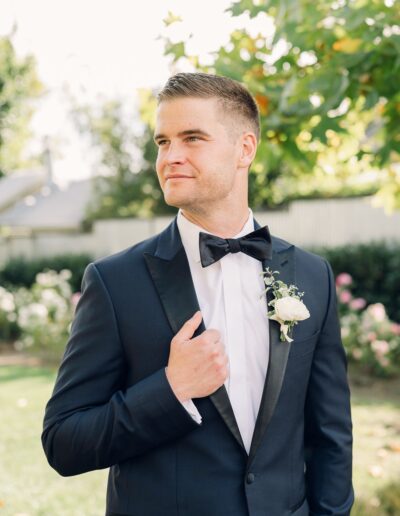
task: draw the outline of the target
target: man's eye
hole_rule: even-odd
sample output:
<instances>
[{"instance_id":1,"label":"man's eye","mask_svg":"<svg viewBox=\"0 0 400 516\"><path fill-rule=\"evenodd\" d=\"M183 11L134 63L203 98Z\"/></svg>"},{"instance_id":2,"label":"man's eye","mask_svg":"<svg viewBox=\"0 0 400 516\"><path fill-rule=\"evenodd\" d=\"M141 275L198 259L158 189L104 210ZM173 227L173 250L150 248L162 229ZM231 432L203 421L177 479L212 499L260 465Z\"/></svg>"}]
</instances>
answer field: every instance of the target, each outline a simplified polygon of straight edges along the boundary
<instances>
[{"instance_id":1,"label":"man's eye","mask_svg":"<svg viewBox=\"0 0 400 516\"><path fill-rule=\"evenodd\" d=\"M168 140L158 140L157 143L158 146L160 146L164 145L167 141Z\"/></svg>"},{"instance_id":2,"label":"man's eye","mask_svg":"<svg viewBox=\"0 0 400 516\"><path fill-rule=\"evenodd\" d=\"M201 139L197 136L189 136L187 139L187 141L192 142L200 140Z\"/></svg>"}]
</instances>

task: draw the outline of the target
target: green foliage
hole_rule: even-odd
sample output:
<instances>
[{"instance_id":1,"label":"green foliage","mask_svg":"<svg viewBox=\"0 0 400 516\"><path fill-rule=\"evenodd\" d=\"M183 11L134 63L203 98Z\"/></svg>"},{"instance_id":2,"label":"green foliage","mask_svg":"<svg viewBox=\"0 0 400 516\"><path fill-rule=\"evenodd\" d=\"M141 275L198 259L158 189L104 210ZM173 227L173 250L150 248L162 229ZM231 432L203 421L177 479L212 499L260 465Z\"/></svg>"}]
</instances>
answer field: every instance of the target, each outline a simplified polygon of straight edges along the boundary
<instances>
[{"instance_id":1,"label":"green foliage","mask_svg":"<svg viewBox=\"0 0 400 516\"><path fill-rule=\"evenodd\" d=\"M246 29L236 30L231 34L229 44L215 52L213 65L202 66L199 57L188 55L183 42L171 42L165 38L166 50L178 64L184 58L203 71L229 76L244 83L256 97L261 115L262 140L250 179L250 204L255 208L274 206L295 197L315 195L340 195L344 186L359 194L365 191L378 191L377 201L389 209L400 208L400 142L398 130L400 123L400 96L398 85L400 78L400 16L397 3L382 0L345 2L282 0L238 0L229 9L233 17L248 14L250 18L260 18L268 28L268 18L273 20L275 29L255 35Z\"/></svg>"},{"instance_id":2,"label":"green foliage","mask_svg":"<svg viewBox=\"0 0 400 516\"><path fill-rule=\"evenodd\" d=\"M400 244L391 244L384 242L372 242L374 243L341 246L333 248L315 248L313 251L327 258L336 276L344 271L353 277L353 296L364 298L369 304L380 302L384 305L391 319L400 323Z\"/></svg>"},{"instance_id":3,"label":"green foliage","mask_svg":"<svg viewBox=\"0 0 400 516\"><path fill-rule=\"evenodd\" d=\"M145 123L142 134L136 136L131 127L133 121L124 119L124 107L121 101L116 100L104 102L98 111L88 106L75 107L73 114L80 131L84 134L89 135L93 144L99 149L103 175L95 178L95 190L94 197L88 208L85 224L90 225L93 220L100 219L134 217L148 217L152 215L173 214L177 211L164 203L163 197L154 168L157 152L153 139L153 130L151 126L151 118L154 114L154 98L147 92L141 92L142 101L141 110L141 116ZM139 153L139 148L141 155L140 159L134 160L134 155Z\"/></svg>"},{"instance_id":4,"label":"green foliage","mask_svg":"<svg viewBox=\"0 0 400 516\"><path fill-rule=\"evenodd\" d=\"M36 62L32 56L28 56L22 59L17 57L10 37L0 37L0 177L10 171L36 163L34 158L27 159L23 153L27 142L31 135L29 124L33 112L31 101L39 97L44 89L38 78L36 71Z\"/></svg>"},{"instance_id":5,"label":"green foliage","mask_svg":"<svg viewBox=\"0 0 400 516\"><path fill-rule=\"evenodd\" d=\"M30 260L23 258L14 258L3 267L0 271L0 285L8 287L23 287L30 288L34 283L37 274L49 269L59 272L64 269L71 271L71 278L68 280L73 292L79 292L81 289L81 283L84 270L88 264L93 260L91 256L84 254L71 254L69 255L61 255L49 258L39 258L34 260Z\"/></svg>"}]
</instances>

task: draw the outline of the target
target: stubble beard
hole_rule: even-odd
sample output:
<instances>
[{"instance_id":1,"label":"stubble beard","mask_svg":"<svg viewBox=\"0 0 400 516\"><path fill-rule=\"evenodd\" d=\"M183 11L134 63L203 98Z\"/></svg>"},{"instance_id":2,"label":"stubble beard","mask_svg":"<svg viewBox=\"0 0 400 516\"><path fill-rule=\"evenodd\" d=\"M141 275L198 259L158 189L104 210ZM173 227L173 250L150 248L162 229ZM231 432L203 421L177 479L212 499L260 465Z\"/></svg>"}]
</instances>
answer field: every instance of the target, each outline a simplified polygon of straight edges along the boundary
<instances>
[{"instance_id":1,"label":"stubble beard","mask_svg":"<svg viewBox=\"0 0 400 516\"><path fill-rule=\"evenodd\" d=\"M196 192L190 192L190 195L185 196L183 192L178 195L171 195L169 196L164 193L164 199L167 204L201 217L207 216L211 212L218 208L229 195L230 191L226 185L220 185L209 185L206 190L196 195Z\"/></svg>"}]
</instances>

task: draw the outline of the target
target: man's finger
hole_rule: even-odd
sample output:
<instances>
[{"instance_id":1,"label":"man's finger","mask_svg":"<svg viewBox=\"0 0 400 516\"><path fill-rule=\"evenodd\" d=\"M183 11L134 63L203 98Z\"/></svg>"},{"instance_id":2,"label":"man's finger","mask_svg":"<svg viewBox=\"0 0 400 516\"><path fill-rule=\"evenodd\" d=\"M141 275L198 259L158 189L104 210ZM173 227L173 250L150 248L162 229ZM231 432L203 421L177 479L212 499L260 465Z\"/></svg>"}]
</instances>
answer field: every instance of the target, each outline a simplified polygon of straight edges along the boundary
<instances>
[{"instance_id":1,"label":"man's finger","mask_svg":"<svg viewBox=\"0 0 400 516\"><path fill-rule=\"evenodd\" d=\"M175 336L175 339L178 339L182 341L189 340L193 335L196 330L200 324L202 320L202 316L201 311L197 311L192 317L185 322L179 331Z\"/></svg>"}]
</instances>

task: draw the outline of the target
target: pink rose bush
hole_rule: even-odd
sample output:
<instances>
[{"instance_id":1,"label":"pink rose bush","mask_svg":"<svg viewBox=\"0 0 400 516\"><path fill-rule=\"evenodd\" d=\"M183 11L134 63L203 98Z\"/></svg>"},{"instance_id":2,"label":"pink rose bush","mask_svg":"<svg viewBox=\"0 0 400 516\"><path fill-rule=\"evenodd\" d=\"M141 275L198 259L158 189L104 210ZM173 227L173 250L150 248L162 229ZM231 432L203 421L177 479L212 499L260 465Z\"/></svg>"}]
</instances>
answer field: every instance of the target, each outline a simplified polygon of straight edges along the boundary
<instances>
[{"instance_id":1,"label":"pink rose bush","mask_svg":"<svg viewBox=\"0 0 400 516\"><path fill-rule=\"evenodd\" d=\"M400 324L390 320L382 303L376 303L368 305L365 299L353 297L349 286L354 284L352 277L345 272L337 276L336 285L338 304L338 309L340 316L342 340L346 350L349 361L357 363L368 373L380 376L391 376L400 372Z\"/></svg>"},{"instance_id":2,"label":"pink rose bush","mask_svg":"<svg viewBox=\"0 0 400 516\"><path fill-rule=\"evenodd\" d=\"M348 286L352 284L353 282L353 280L350 274L343 272L336 277L336 285L339 287Z\"/></svg>"}]
</instances>

